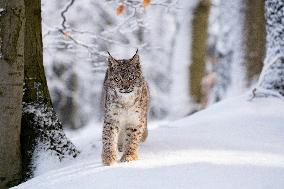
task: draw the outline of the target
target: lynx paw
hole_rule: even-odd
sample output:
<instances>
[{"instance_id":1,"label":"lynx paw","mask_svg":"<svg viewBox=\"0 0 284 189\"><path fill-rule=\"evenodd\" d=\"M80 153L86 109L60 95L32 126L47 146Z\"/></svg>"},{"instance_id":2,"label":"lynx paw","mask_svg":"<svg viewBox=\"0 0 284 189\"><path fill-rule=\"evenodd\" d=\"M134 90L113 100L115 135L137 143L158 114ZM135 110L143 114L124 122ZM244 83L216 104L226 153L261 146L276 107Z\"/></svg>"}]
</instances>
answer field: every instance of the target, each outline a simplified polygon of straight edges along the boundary
<instances>
[{"instance_id":1,"label":"lynx paw","mask_svg":"<svg viewBox=\"0 0 284 189\"><path fill-rule=\"evenodd\" d=\"M121 159L119 160L122 162L128 162L137 160L138 158L137 154L133 154L131 155L123 155Z\"/></svg>"},{"instance_id":2,"label":"lynx paw","mask_svg":"<svg viewBox=\"0 0 284 189\"><path fill-rule=\"evenodd\" d=\"M109 166L113 165L116 161L117 160L117 156L114 154L103 153L102 156L102 161L104 165Z\"/></svg>"}]
</instances>

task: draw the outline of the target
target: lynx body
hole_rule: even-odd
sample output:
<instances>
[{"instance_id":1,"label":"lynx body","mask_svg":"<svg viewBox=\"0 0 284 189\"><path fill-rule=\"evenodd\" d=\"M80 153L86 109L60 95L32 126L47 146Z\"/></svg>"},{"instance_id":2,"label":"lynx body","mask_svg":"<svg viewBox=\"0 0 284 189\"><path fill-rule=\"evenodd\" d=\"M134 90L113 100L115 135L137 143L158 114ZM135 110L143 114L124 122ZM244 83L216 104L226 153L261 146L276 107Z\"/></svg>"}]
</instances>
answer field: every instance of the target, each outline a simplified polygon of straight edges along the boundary
<instances>
[{"instance_id":1,"label":"lynx body","mask_svg":"<svg viewBox=\"0 0 284 189\"><path fill-rule=\"evenodd\" d=\"M147 84L143 76L137 52L130 60L115 60L110 54L108 61L108 67L104 83L104 121L102 139L103 144L102 155L102 160L105 165L112 165L117 159L118 155L118 151L123 152L123 154L120 161L124 162L138 159L138 146L140 142L145 140L147 136L147 114L149 102L149 93Z\"/></svg>"}]
</instances>

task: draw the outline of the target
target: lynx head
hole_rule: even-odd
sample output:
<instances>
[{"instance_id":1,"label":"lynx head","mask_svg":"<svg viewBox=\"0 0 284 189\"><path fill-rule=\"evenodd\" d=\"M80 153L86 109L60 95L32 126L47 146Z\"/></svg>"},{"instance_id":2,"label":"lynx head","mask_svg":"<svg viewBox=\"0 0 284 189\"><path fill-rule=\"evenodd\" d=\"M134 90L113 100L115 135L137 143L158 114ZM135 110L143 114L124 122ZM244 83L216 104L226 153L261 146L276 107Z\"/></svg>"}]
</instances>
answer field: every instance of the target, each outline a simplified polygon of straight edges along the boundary
<instances>
[{"instance_id":1,"label":"lynx head","mask_svg":"<svg viewBox=\"0 0 284 189\"><path fill-rule=\"evenodd\" d=\"M112 57L109 52L108 65L109 79L112 86L113 86L121 93L130 93L134 91L135 87L140 87L143 81L143 78L141 68L139 61L139 59L138 50L137 50L134 56L130 59L125 59L117 60Z\"/></svg>"}]
</instances>

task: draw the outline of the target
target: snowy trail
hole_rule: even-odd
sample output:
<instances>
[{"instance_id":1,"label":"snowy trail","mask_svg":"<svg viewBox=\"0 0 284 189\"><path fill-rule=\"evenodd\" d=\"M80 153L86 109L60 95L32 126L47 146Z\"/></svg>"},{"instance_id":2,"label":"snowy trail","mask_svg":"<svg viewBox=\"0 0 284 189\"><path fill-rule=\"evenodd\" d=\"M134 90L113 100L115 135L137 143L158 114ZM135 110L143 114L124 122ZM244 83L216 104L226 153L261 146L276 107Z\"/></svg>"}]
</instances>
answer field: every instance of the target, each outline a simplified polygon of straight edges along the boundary
<instances>
[{"instance_id":1,"label":"snowy trail","mask_svg":"<svg viewBox=\"0 0 284 189\"><path fill-rule=\"evenodd\" d=\"M150 124L149 139L141 145L138 161L129 163L118 163L111 167L102 166L100 158L101 145L100 138L100 130L95 126L90 126L82 130L79 134L69 133L74 142L82 151L81 157L75 160L69 160L59 164L47 159L43 162L39 162L38 176L31 180L14 188L72 188L169 188L218 189L222 188L237 189L251 188L256 189L264 188L283 189L284 185L284 102L278 99L257 99L250 102L243 96L237 98L226 100L196 114L175 122ZM46 172L49 168L54 170Z\"/></svg>"}]
</instances>

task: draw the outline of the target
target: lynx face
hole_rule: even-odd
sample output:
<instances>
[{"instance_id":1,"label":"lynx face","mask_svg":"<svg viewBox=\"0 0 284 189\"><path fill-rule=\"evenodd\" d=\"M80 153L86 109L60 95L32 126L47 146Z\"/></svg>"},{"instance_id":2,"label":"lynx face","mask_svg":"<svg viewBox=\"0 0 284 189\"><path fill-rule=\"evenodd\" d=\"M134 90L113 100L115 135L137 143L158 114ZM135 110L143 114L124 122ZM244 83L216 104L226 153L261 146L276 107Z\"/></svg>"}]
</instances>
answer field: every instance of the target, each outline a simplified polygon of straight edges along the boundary
<instances>
[{"instance_id":1,"label":"lynx face","mask_svg":"<svg viewBox=\"0 0 284 189\"><path fill-rule=\"evenodd\" d=\"M140 87L142 83L142 79L141 74L142 74L140 65L139 61L139 57L138 55L134 55L134 57L128 60L124 59L120 60L116 60L110 56L109 60L108 60L110 76L110 81L112 86L114 86L117 91L121 93L130 93L134 91L135 87Z\"/></svg>"}]
</instances>

